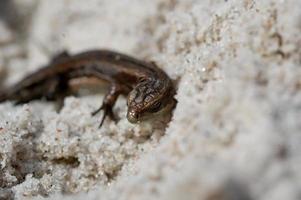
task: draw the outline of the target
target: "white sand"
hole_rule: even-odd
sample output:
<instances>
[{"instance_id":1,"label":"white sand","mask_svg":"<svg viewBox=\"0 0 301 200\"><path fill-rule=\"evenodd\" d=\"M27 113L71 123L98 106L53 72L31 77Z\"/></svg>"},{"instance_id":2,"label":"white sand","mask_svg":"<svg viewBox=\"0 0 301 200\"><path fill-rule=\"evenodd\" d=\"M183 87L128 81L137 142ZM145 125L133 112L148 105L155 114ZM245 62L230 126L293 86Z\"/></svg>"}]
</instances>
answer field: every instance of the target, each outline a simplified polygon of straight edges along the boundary
<instances>
[{"instance_id":1,"label":"white sand","mask_svg":"<svg viewBox=\"0 0 301 200\"><path fill-rule=\"evenodd\" d=\"M271 200L293 200L301 199L301 54L301 0L234 0L230 1L214 0L63 0L40 1L36 0L14 0L14 5L7 5L18 16L0 17L0 78L6 76L5 85L17 81L27 73L46 63L52 55L65 48L73 53L95 48L108 48L130 54L142 59L153 60L175 80L178 88L176 97L178 103L168 124L168 116L140 125L132 125L125 119L126 107L125 98L120 98L114 110L122 120L115 124L107 120L102 129L98 129L99 117L91 117L90 112L101 104L103 93L81 97L67 97L60 113L56 113L54 103L39 101L15 107L9 101L0 105L0 189L0 199L50 199L54 200L71 199L109 199L140 200L148 199L177 200L219 200L248 199Z\"/></svg>"}]
</instances>

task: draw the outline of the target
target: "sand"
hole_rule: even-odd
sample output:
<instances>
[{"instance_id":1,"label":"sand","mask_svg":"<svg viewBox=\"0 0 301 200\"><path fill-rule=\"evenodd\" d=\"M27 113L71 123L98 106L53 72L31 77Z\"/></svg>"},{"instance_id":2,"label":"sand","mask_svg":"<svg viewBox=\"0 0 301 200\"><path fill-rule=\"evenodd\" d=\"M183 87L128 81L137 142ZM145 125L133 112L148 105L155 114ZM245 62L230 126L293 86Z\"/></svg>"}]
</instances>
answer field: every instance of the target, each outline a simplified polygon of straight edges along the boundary
<instances>
[{"instance_id":1,"label":"sand","mask_svg":"<svg viewBox=\"0 0 301 200\"><path fill-rule=\"evenodd\" d=\"M138 125L130 124L126 119L126 99L121 96L113 110L121 120L116 124L107 119L102 129L98 128L100 115L93 117L89 114L101 104L104 92L88 92L84 95L66 97L61 112L56 111L56 103L39 100L15 107L12 102L0 103L0 199L33 200L43 199L58 200L67 199L142 200L146 199L175 200L231 200L235 199L252 200L293 200L301 199L301 122L301 2L297 0L268 0L264 1L254 0L121 0L54 0L50 1L28 0L2 0L0 6L0 87L12 84L27 74L46 64L52 56L63 50L75 53L93 49L111 49L132 55L138 58L156 62L174 81L177 88L176 98L178 103L172 113Z\"/></svg>"}]
</instances>

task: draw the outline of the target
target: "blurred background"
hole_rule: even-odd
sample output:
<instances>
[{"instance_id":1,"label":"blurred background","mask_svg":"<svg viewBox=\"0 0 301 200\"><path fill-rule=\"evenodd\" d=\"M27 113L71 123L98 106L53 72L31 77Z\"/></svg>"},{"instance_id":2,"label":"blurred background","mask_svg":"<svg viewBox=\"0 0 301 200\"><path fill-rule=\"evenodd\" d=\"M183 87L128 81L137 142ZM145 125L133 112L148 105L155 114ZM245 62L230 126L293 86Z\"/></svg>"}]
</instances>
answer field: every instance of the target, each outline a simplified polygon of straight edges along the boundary
<instances>
[{"instance_id":1,"label":"blurred background","mask_svg":"<svg viewBox=\"0 0 301 200\"><path fill-rule=\"evenodd\" d=\"M119 51L142 59L155 61L175 82L177 89L177 104L170 122L161 121L151 124L133 126L125 120L126 104L124 97L119 100L114 111L122 118L117 124L107 122L101 131L97 127L98 118L91 118L90 111L100 104L103 93L82 97L68 97L60 114L54 110L52 104L38 101L22 106L14 106L10 101L0 105L0 199L109 199L216 200L301 200L301 122L301 8L301 0L280 1L276 0L120 0L0 0L0 79L2 87L21 79L24 75L46 64L52 56L63 50L75 53L87 50L104 48Z\"/></svg>"}]
</instances>

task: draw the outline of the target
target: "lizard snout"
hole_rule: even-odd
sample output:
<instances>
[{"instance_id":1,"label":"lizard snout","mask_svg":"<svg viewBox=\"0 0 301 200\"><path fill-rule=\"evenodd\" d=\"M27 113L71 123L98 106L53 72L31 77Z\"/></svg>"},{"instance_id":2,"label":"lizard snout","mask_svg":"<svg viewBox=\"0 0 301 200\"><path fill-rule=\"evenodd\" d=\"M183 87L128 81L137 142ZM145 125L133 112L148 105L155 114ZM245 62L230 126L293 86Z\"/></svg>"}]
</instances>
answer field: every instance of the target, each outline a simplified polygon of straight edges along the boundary
<instances>
[{"instance_id":1,"label":"lizard snout","mask_svg":"<svg viewBox=\"0 0 301 200\"><path fill-rule=\"evenodd\" d=\"M139 121L139 117L138 113L133 110L128 110L127 114L127 118L129 122L133 123L137 123Z\"/></svg>"}]
</instances>

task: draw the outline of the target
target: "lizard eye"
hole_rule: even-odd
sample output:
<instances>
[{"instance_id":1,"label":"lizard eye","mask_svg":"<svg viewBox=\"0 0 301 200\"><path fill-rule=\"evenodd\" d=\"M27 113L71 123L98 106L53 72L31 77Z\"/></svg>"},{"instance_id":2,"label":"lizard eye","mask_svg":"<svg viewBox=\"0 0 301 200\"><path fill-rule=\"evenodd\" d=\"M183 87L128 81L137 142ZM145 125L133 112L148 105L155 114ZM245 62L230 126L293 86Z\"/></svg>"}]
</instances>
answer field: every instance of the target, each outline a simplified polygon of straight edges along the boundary
<instances>
[{"instance_id":1,"label":"lizard eye","mask_svg":"<svg viewBox=\"0 0 301 200\"><path fill-rule=\"evenodd\" d=\"M156 112L160 110L161 106L161 102L157 102L153 104L149 109L150 112Z\"/></svg>"},{"instance_id":2,"label":"lizard eye","mask_svg":"<svg viewBox=\"0 0 301 200\"><path fill-rule=\"evenodd\" d=\"M139 83L144 83L147 79L144 77L140 77L138 80Z\"/></svg>"}]
</instances>

